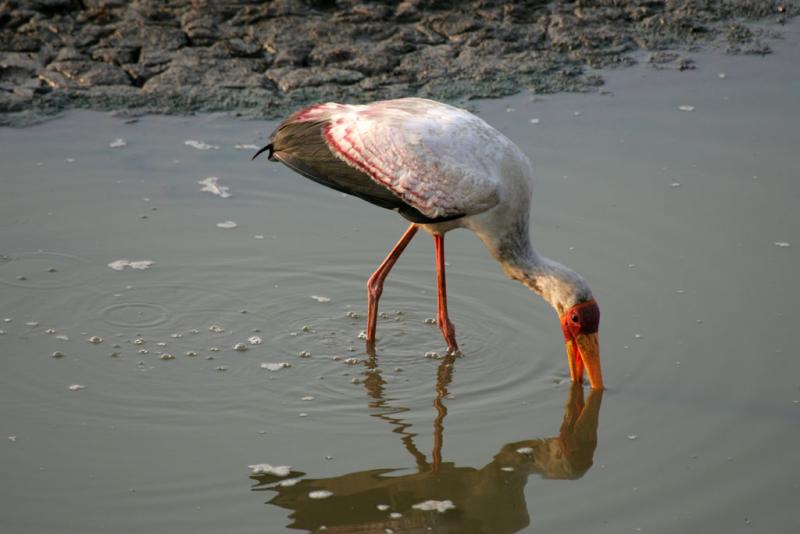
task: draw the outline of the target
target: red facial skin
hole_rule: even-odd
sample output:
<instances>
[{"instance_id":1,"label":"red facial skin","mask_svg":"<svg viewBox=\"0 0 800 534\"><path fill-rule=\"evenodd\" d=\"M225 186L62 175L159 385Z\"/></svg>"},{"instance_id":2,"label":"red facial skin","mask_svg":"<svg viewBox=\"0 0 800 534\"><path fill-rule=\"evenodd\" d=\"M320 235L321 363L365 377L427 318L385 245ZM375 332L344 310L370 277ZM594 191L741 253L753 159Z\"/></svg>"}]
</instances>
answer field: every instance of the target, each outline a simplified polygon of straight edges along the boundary
<instances>
[{"instance_id":1,"label":"red facial skin","mask_svg":"<svg viewBox=\"0 0 800 534\"><path fill-rule=\"evenodd\" d=\"M567 310L561 317L561 324L566 344L571 375L573 382L582 383L584 367L588 372L593 389L604 389L600 365L598 331L600 314L597 302L593 299L577 305Z\"/></svg>"}]
</instances>

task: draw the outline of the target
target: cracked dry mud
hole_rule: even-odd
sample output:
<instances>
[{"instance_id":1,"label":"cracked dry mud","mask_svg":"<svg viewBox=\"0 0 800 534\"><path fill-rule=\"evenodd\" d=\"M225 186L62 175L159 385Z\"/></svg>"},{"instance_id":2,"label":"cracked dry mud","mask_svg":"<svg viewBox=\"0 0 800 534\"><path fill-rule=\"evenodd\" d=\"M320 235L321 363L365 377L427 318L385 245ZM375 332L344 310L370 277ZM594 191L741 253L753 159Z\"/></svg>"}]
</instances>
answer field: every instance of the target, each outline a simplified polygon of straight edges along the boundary
<instances>
[{"instance_id":1,"label":"cracked dry mud","mask_svg":"<svg viewBox=\"0 0 800 534\"><path fill-rule=\"evenodd\" d=\"M470 1L420 0L361 2L354 0L277 0L264 3L244 0L138 0L7 0L0 3L0 125L25 124L73 107L140 112L187 113L198 111L232 111L245 116L273 118L296 106L319 100L362 101L413 95L451 101L507 95L525 89L541 92L592 90L603 83L593 69L645 61L657 68L689 69L695 67L688 53L698 46L719 46L731 53L769 54L768 40L782 23L798 11L798 1L740 0L709 2L697 0L603 0L567 2L474 0Z\"/></svg>"}]
</instances>

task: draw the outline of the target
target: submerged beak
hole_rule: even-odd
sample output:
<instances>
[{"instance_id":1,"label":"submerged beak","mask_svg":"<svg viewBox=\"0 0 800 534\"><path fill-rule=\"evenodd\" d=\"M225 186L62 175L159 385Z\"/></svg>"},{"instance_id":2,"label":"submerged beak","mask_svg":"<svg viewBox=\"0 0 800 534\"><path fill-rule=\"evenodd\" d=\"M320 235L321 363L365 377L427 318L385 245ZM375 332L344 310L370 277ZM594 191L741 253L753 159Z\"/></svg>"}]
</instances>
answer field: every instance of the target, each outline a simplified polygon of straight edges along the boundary
<instances>
[{"instance_id":1,"label":"submerged beak","mask_svg":"<svg viewBox=\"0 0 800 534\"><path fill-rule=\"evenodd\" d=\"M594 333L586 334L580 333L566 342L567 353L570 366L570 371L573 382L582 382L583 371L584 367L588 373L592 389L599 390L604 389L600 360L599 341L598 333Z\"/></svg>"},{"instance_id":2,"label":"submerged beak","mask_svg":"<svg viewBox=\"0 0 800 534\"><path fill-rule=\"evenodd\" d=\"M596 301L591 299L571 308L561 316L561 325L564 336L571 377L573 383L582 383L584 367L588 372L593 390L603 390L604 388L600 363L598 329L600 314Z\"/></svg>"}]
</instances>

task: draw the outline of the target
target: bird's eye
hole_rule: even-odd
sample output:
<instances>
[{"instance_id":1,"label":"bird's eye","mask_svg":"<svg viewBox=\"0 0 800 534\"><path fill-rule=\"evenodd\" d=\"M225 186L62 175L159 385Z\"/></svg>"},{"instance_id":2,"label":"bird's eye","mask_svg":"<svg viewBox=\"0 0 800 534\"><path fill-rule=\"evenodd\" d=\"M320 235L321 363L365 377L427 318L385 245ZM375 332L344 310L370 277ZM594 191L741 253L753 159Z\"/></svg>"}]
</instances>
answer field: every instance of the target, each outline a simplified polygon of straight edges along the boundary
<instances>
[{"instance_id":1,"label":"bird's eye","mask_svg":"<svg viewBox=\"0 0 800 534\"><path fill-rule=\"evenodd\" d=\"M572 323L578 324L579 322L579 316L576 314L572 316L571 319L574 322Z\"/></svg>"}]
</instances>

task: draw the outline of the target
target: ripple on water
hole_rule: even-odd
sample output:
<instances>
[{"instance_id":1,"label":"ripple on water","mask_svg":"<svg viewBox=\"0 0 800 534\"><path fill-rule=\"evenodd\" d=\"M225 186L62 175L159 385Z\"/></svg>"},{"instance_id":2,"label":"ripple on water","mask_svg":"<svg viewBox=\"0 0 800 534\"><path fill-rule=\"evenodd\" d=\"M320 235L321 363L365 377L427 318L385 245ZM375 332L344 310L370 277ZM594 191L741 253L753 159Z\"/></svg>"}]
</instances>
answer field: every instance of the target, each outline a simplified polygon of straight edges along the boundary
<instances>
[{"instance_id":1,"label":"ripple on water","mask_svg":"<svg viewBox=\"0 0 800 534\"><path fill-rule=\"evenodd\" d=\"M201 286L177 285L171 286L158 285L145 287L137 287L110 292L95 296L90 306L92 315L113 326L135 328L153 327L163 325L178 328L208 329L209 321L216 322L220 314L230 314L242 308L242 301L235 294ZM194 317L194 325L188 327L186 315Z\"/></svg>"},{"instance_id":2,"label":"ripple on water","mask_svg":"<svg viewBox=\"0 0 800 534\"><path fill-rule=\"evenodd\" d=\"M102 288L102 292L74 291L58 300L58 309L78 310L70 315L71 328L47 314L53 303L42 298L35 317L41 324L79 339L100 334L110 347L83 348L57 364L48 357L53 372L64 373L66 378L91 385L91 395L104 397L91 408L99 417L138 417L142 412L160 414L169 405L169 414L189 425L187 406L246 417L269 417L271 425L284 429L317 424L325 432L359 434L385 431L363 423L365 417L397 407L430 410L438 376L442 373L442 360L424 358L427 351L443 353L444 343L436 325L425 324L425 318L435 315L436 297L428 271L409 269L392 278L383 297L378 328L377 360L371 362L358 335L366 326L363 267L345 264L335 266L283 266L236 273L241 286L224 291L211 284L182 285L167 284L121 289ZM547 368L565 370L563 354L542 356L526 345L551 329L555 340L560 334L552 317L535 317L526 299L519 299L519 307L502 305L467 292L453 292L448 300L465 357L455 360L449 392L457 397L446 402L454 410L477 403L486 414L494 414L530 399L532 389L547 387ZM286 362L292 366L275 372L260 367L263 362ZM456 272L449 275L457 287L470 281ZM29 389L46 389L48 383L34 380L27 383ZM332 301L320 304L309 295L324 295ZM38 398L53 398L58 391L38 392ZM392 401L384 409L376 404L381 396ZM63 347L54 345L39 352L46 354ZM238 343L246 344L247 352L233 350ZM106 357L112 349L118 358ZM176 399L189 401L178 406Z\"/></svg>"},{"instance_id":3,"label":"ripple on water","mask_svg":"<svg viewBox=\"0 0 800 534\"><path fill-rule=\"evenodd\" d=\"M88 268L91 263L87 260L73 255L51 252L34 252L28 253L10 254L6 256L0 256L0 283L20 287L46 289L62 288L75 286L86 283L89 278L90 273Z\"/></svg>"},{"instance_id":4,"label":"ripple on water","mask_svg":"<svg viewBox=\"0 0 800 534\"><path fill-rule=\"evenodd\" d=\"M169 311L163 306L158 304L138 302L129 302L111 305L101 309L99 313L101 319L110 325L128 327L148 327L163 324L169 318Z\"/></svg>"},{"instance_id":5,"label":"ripple on water","mask_svg":"<svg viewBox=\"0 0 800 534\"><path fill-rule=\"evenodd\" d=\"M320 402L301 401L303 395L279 398L280 403L287 414L310 413L309 418L335 432L365 432L363 421L355 415L374 403L376 391L398 405L429 408L436 393L437 376L442 372L443 360L425 358L426 351L444 354L444 343L437 326L425 323L425 319L436 313L436 290L421 285L420 280L429 280L430 272L409 273L408 267L390 280L381 301L381 316L378 321L377 359L371 361L358 335L366 326L366 297L360 268L341 265L334 267L296 266L287 269L280 283L263 289L263 295L252 295L256 300L270 303L260 309L267 326L262 335L266 345L279 352L274 357L292 362L293 368L289 375L266 374L273 385L267 395L280 395L280 391L304 384L303 394L314 395ZM482 411L498 413L529 401L536 391L549 390L566 372L566 359L561 346L558 322L546 307L532 308L528 299L516 297L513 306L498 306L498 301L452 292L449 296L449 305L464 357L455 359L450 392L456 395L450 403L460 406L479 404ZM516 287L501 279L497 288L514 296ZM316 303L309 295L327 295L332 302ZM458 285L459 273L451 273L450 278ZM553 354L543 353L547 346L556 350ZM296 425L308 424L301 417ZM370 365L379 367L378 371L369 370ZM308 353L312 356L303 359L299 355Z\"/></svg>"}]
</instances>

